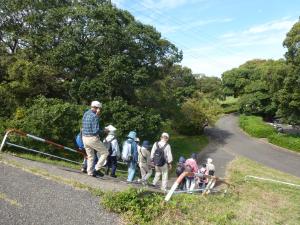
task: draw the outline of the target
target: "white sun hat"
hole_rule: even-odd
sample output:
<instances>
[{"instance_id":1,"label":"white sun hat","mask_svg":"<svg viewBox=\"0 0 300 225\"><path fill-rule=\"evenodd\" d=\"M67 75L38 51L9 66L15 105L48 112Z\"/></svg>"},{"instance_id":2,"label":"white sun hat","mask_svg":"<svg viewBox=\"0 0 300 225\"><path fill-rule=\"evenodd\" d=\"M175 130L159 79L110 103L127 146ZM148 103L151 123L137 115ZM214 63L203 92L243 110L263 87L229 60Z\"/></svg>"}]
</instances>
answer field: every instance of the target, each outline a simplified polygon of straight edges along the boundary
<instances>
[{"instance_id":1,"label":"white sun hat","mask_svg":"<svg viewBox=\"0 0 300 225\"><path fill-rule=\"evenodd\" d=\"M102 104L98 101L92 101L91 106L92 107L102 108Z\"/></svg>"},{"instance_id":2,"label":"white sun hat","mask_svg":"<svg viewBox=\"0 0 300 225\"><path fill-rule=\"evenodd\" d=\"M114 132L118 129L113 126L113 125L109 125L105 127L105 129L111 132Z\"/></svg>"},{"instance_id":3,"label":"white sun hat","mask_svg":"<svg viewBox=\"0 0 300 225\"><path fill-rule=\"evenodd\" d=\"M161 136L161 137L165 137L169 139L169 134L165 132L163 132Z\"/></svg>"}]
</instances>

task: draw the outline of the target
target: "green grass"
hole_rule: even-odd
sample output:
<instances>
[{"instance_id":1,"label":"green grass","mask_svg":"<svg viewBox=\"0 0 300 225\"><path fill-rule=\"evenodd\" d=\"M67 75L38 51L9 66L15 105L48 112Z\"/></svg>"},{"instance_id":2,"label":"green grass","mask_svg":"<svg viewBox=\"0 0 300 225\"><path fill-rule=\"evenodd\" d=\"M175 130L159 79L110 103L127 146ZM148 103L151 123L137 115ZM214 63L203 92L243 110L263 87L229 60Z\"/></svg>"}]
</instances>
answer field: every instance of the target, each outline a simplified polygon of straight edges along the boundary
<instances>
[{"instance_id":1,"label":"green grass","mask_svg":"<svg viewBox=\"0 0 300 225\"><path fill-rule=\"evenodd\" d=\"M271 135L276 134L276 131L272 126L265 123L263 121L261 117L253 116L249 116L241 115L239 119L239 124L241 128L249 134L254 137L263 138L265 138Z\"/></svg>"},{"instance_id":2,"label":"green grass","mask_svg":"<svg viewBox=\"0 0 300 225\"><path fill-rule=\"evenodd\" d=\"M274 144L288 149L293 150L297 152L300 152L300 137L298 136L294 136L286 134L277 133L269 136L268 137L269 142Z\"/></svg>"},{"instance_id":3,"label":"green grass","mask_svg":"<svg viewBox=\"0 0 300 225\"><path fill-rule=\"evenodd\" d=\"M263 121L261 117L253 116L249 116L241 115L239 119L239 124L241 128L249 134L254 137L261 138L267 138L269 142L282 147L298 152L300 152L300 137L298 136L291 135L278 133L275 128L274 128L270 125L269 125L264 122Z\"/></svg>"},{"instance_id":4,"label":"green grass","mask_svg":"<svg viewBox=\"0 0 300 225\"><path fill-rule=\"evenodd\" d=\"M170 138L170 143L174 160L174 164L176 164L180 156L184 156L186 158L190 158L191 154L195 152L196 153L200 152L208 143L208 139L207 137L203 135L193 136L185 136L176 134L172 134Z\"/></svg>"},{"instance_id":5,"label":"green grass","mask_svg":"<svg viewBox=\"0 0 300 225\"><path fill-rule=\"evenodd\" d=\"M163 202L164 195L150 193L144 190L129 190L125 192L115 193L104 193L101 201L108 210L121 214L124 221L128 224L211 224L221 225L224 224L246 224L250 225L261 224L298 224L300 217L300 198L299 189L294 187L266 182L256 181L244 181L246 175L252 175L292 182L300 185L300 179L280 172L263 166L252 161L242 158L236 158L230 165L228 169L229 178L229 182L234 185L227 194L211 195L204 197L200 195L194 195L188 194L176 195L167 203Z\"/></svg>"},{"instance_id":6,"label":"green grass","mask_svg":"<svg viewBox=\"0 0 300 225\"><path fill-rule=\"evenodd\" d=\"M78 171L81 167L81 165L65 161L53 159L49 158L51 157L46 157L38 155L39 154L22 153L18 153L14 152L13 155L14 155L21 158L28 159L33 161L37 161L54 165L66 167L74 169L78 169Z\"/></svg>"},{"instance_id":7,"label":"green grass","mask_svg":"<svg viewBox=\"0 0 300 225\"><path fill-rule=\"evenodd\" d=\"M234 98L233 96L227 96L225 100L224 101L220 101L219 99L219 102L222 108L224 113L227 114L235 112L237 112L239 108L238 103L238 98Z\"/></svg>"}]
</instances>

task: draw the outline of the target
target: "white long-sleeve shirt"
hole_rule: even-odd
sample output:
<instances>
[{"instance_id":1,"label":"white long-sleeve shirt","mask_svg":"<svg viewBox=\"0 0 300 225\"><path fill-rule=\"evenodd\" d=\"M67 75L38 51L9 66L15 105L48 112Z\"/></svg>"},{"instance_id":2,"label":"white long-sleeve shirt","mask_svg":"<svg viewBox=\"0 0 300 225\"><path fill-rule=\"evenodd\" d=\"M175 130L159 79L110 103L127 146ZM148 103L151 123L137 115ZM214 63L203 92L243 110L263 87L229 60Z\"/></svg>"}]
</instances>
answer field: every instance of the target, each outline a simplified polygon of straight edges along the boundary
<instances>
[{"instance_id":1,"label":"white long-sleeve shirt","mask_svg":"<svg viewBox=\"0 0 300 225\"><path fill-rule=\"evenodd\" d=\"M120 152L118 142L114 135L109 134L104 140L103 142L104 144L111 141L112 148L112 152L111 156L119 156L120 154ZM115 140L112 140L113 139Z\"/></svg>"}]
</instances>

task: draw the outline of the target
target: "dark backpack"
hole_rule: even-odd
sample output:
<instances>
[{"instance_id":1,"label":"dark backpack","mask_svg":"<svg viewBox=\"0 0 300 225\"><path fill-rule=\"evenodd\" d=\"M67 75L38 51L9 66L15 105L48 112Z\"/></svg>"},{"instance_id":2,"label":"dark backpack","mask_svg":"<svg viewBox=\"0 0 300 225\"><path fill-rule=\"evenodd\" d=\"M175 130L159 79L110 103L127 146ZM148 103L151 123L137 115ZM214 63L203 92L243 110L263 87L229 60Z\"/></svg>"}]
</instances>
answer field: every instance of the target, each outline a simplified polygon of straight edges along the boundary
<instances>
[{"instance_id":1,"label":"dark backpack","mask_svg":"<svg viewBox=\"0 0 300 225\"><path fill-rule=\"evenodd\" d=\"M161 166L165 165L166 162L164 152L165 147L169 144L166 143L161 149L159 146L157 141L156 144L156 149L154 154L153 161L154 165L157 166L161 167Z\"/></svg>"},{"instance_id":2,"label":"dark backpack","mask_svg":"<svg viewBox=\"0 0 300 225\"><path fill-rule=\"evenodd\" d=\"M181 164L181 163L177 165L176 172L177 177L178 177L184 172L185 168L184 164Z\"/></svg>"}]
</instances>

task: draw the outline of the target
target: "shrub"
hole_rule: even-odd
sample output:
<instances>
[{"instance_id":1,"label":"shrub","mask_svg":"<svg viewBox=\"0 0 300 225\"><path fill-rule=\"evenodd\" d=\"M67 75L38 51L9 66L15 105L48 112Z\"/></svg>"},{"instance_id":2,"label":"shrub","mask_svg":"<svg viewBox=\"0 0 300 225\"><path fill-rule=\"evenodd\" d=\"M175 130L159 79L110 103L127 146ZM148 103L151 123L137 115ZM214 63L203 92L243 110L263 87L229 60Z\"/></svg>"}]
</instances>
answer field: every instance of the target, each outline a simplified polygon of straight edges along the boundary
<instances>
[{"instance_id":1,"label":"shrub","mask_svg":"<svg viewBox=\"0 0 300 225\"><path fill-rule=\"evenodd\" d=\"M129 220L133 224L143 224L150 221L164 211L166 205L162 204L164 195L162 195L132 188L127 190L128 191L114 193L112 192L105 193L102 199L103 205L113 212L122 213L128 221Z\"/></svg>"},{"instance_id":2,"label":"shrub","mask_svg":"<svg viewBox=\"0 0 300 225\"><path fill-rule=\"evenodd\" d=\"M114 125L118 130L117 130L119 138L125 138L129 131L134 130L136 131L138 136L143 139L147 139L153 141L160 136L162 128L162 120L159 114L155 113L153 109L147 108L140 108L129 104L121 98L116 98L111 101L104 104L103 109L102 118L106 125L110 123Z\"/></svg>"},{"instance_id":3,"label":"shrub","mask_svg":"<svg viewBox=\"0 0 300 225\"><path fill-rule=\"evenodd\" d=\"M84 107L69 103L64 102L58 99L48 98L41 96L34 100L32 104L26 108L18 108L14 114L12 120L5 125L10 128L16 128L39 137L51 140L57 143L68 146L73 147L74 136L79 132L80 128L82 115L83 113ZM73 154L65 151L61 151L42 143L28 139L11 137L10 139L15 140L27 146L61 156L69 155L74 159L79 158L79 154Z\"/></svg>"},{"instance_id":4,"label":"shrub","mask_svg":"<svg viewBox=\"0 0 300 225\"><path fill-rule=\"evenodd\" d=\"M198 99L194 98L188 100L183 104L179 113L173 126L179 133L189 135L196 135L202 133L206 123L208 122L212 124L217 120L219 115L221 114L222 110L217 102L203 98Z\"/></svg>"}]
</instances>

